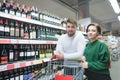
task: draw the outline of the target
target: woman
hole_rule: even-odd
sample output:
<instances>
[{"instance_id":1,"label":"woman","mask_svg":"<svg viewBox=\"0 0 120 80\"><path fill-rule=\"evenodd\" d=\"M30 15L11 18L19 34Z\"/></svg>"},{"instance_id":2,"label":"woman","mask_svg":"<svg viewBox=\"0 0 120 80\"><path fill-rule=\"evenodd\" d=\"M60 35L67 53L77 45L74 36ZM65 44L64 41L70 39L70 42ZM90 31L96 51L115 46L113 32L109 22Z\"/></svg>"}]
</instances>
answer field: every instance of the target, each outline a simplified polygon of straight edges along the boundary
<instances>
[{"instance_id":1,"label":"woman","mask_svg":"<svg viewBox=\"0 0 120 80\"><path fill-rule=\"evenodd\" d=\"M83 64L82 62L82 67L85 68L85 75L87 76L88 80L111 80L110 75L109 69L110 61L110 56L107 45L105 43L101 42L98 40L97 39L97 38L101 32L101 29L99 25L97 24L89 24L87 28L87 32L89 41L86 46L85 53L84 51L84 56L82 58Z\"/></svg>"}]
</instances>

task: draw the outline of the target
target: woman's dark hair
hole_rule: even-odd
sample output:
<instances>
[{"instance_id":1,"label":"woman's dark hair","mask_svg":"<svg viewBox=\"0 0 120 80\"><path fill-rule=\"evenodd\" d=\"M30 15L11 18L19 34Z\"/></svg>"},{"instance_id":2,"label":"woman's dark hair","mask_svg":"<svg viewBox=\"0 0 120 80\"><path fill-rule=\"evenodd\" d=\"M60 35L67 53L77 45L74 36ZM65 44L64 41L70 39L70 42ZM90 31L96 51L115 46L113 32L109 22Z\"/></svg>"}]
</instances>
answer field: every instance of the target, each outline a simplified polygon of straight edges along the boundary
<instances>
[{"instance_id":1,"label":"woman's dark hair","mask_svg":"<svg viewBox=\"0 0 120 80\"><path fill-rule=\"evenodd\" d=\"M88 32L88 28L91 26L95 26L99 34L101 34L101 26L99 24L93 23L91 25L90 23L87 27L86 32Z\"/></svg>"}]
</instances>

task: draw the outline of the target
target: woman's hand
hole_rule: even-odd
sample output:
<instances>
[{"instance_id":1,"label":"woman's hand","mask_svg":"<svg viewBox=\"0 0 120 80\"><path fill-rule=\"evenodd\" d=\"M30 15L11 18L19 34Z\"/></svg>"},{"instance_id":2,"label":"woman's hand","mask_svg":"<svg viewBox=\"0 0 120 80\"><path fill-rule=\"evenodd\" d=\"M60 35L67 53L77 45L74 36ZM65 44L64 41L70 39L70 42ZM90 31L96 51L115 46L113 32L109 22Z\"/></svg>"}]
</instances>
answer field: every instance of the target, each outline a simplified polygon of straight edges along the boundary
<instances>
[{"instance_id":1,"label":"woman's hand","mask_svg":"<svg viewBox=\"0 0 120 80\"><path fill-rule=\"evenodd\" d=\"M87 63L86 59L84 55L81 59L82 61L82 68L86 68L87 70L88 66L88 61Z\"/></svg>"}]
</instances>

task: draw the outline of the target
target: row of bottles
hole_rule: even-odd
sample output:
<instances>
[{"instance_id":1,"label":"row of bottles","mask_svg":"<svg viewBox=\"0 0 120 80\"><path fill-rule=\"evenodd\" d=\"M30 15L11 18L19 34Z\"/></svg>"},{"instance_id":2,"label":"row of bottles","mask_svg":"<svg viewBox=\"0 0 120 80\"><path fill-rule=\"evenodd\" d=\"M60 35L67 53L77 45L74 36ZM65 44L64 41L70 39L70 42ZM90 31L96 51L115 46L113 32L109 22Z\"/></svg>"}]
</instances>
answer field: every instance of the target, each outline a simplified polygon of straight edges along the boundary
<instances>
[{"instance_id":1,"label":"row of bottles","mask_svg":"<svg viewBox=\"0 0 120 80\"><path fill-rule=\"evenodd\" d=\"M41 21L42 22L43 22L54 25L59 26L63 26L64 25L63 20L63 19L59 17L44 11L38 11L38 9L33 6L32 7L24 5L25 4L21 5L18 3L14 3L13 0L8 1L10 0L3 0L3 3L0 3L0 11L10 14L15 15L21 17L32 19Z\"/></svg>"},{"instance_id":2,"label":"row of bottles","mask_svg":"<svg viewBox=\"0 0 120 80\"><path fill-rule=\"evenodd\" d=\"M9 44L10 45L6 44L1 44L0 47L0 64L4 64L11 63L16 61L29 60L40 59L45 58L49 58L53 55L53 51L54 51L56 45L54 44L45 44L37 45L33 44L35 45L31 44L26 44L28 45L24 44L18 44L20 45L14 44L15 45Z\"/></svg>"},{"instance_id":3,"label":"row of bottles","mask_svg":"<svg viewBox=\"0 0 120 80\"><path fill-rule=\"evenodd\" d=\"M14 38L29 39L33 39L48 40L57 40L56 34L57 36L58 34L58 36L66 32L59 29L49 28L51 27L40 26L33 24L22 22L9 19L1 18L0 19L0 37Z\"/></svg>"},{"instance_id":4,"label":"row of bottles","mask_svg":"<svg viewBox=\"0 0 120 80\"><path fill-rule=\"evenodd\" d=\"M18 68L11 70L0 72L0 80L28 80L29 79L41 71L41 68L45 67L45 66L41 64L36 64L38 65L34 65L21 68Z\"/></svg>"}]
</instances>

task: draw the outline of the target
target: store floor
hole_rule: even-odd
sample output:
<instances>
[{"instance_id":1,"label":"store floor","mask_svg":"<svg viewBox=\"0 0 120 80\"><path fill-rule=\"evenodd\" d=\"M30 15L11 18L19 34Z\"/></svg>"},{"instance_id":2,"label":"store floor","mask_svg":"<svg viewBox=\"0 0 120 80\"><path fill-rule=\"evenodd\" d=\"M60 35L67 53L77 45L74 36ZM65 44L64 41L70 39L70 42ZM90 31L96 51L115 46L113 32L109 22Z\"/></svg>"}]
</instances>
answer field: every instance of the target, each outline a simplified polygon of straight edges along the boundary
<instances>
[{"instance_id":1,"label":"store floor","mask_svg":"<svg viewBox=\"0 0 120 80\"><path fill-rule=\"evenodd\" d=\"M112 61L112 68L110 69L111 75L112 80L120 80L120 59L117 61Z\"/></svg>"}]
</instances>

